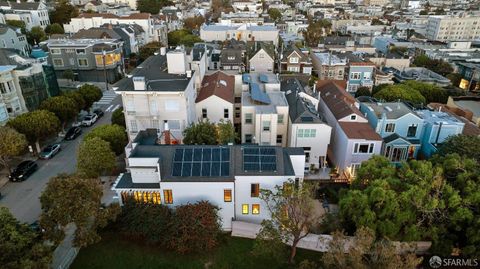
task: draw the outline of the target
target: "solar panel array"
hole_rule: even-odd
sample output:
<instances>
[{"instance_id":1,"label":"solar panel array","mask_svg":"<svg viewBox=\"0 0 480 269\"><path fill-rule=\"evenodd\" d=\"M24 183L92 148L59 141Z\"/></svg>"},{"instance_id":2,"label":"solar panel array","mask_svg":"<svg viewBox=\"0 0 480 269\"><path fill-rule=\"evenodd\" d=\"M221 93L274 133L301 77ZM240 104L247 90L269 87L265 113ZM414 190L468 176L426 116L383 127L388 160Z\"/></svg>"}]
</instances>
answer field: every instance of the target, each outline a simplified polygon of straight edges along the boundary
<instances>
[{"instance_id":1,"label":"solar panel array","mask_svg":"<svg viewBox=\"0 0 480 269\"><path fill-rule=\"evenodd\" d=\"M276 165L277 161L275 148L271 147L244 147L243 150L243 167L244 171L259 171L257 172L266 171L277 171Z\"/></svg>"},{"instance_id":2,"label":"solar panel array","mask_svg":"<svg viewBox=\"0 0 480 269\"><path fill-rule=\"evenodd\" d=\"M173 157L172 176L184 177L197 176L207 177L220 176L222 177L230 175L230 148L207 148L190 148L176 149Z\"/></svg>"},{"instance_id":3,"label":"solar panel array","mask_svg":"<svg viewBox=\"0 0 480 269\"><path fill-rule=\"evenodd\" d=\"M251 90L251 96L254 101L260 102L266 104L270 104L271 102L269 97L266 93L261 90L258 84L254 83L253 82L250 86Z\"/></svg>"}]
</instances>

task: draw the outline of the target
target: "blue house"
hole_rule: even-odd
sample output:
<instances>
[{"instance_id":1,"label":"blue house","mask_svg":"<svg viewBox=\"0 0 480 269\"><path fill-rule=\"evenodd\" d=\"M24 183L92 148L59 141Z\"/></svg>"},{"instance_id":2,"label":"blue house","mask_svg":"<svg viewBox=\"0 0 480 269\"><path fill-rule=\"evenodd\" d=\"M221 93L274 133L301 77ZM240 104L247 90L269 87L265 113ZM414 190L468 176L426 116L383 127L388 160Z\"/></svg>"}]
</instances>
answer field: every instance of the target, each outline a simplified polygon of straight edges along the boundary
<instances>
[{"instance_id":1,"label":"blue house","mask_svg":"<svg viewBox=\"0 0 480 269\"><path fill-rule=\"evenodd\" d=\"M420 110L416 113L424 120L424 127L423 134L421 142L421 152L424 158L428 158L432 156L437 150L438 146L445 141L447 137L457 135L462 133L465 123L459 120L453 116L445 112L438 111L424 110Z\"/></svg>"},{"instance_id":2,"label":"blue house","mask_svg":"<svg viewBox=\"0 0 480 269\"><path fill-rule=\"evenodd\" d=\"M356 92L359 87L366 87L371 90L374 84L374 74L375 64L369 61L360 58L354 55L348 55L348 68L347 91L352 93Z\"/></svg>"},{"instance_id":3,"label":"blue house","mask_svg":"<svg viewBox=\"0 0 480 269\"><path fill-rule=\"evenodd\" d=\"M381 154L386 157L392 162L398 164L403 161L411 159L416 159L421 147L421 143L424 124L424 120L406 104L402 102L394 102L382 103L371 100L360 104L360 111L368 118L369 123L382 138L384 143L383 144Z\"/></svg>"}]
</instances>

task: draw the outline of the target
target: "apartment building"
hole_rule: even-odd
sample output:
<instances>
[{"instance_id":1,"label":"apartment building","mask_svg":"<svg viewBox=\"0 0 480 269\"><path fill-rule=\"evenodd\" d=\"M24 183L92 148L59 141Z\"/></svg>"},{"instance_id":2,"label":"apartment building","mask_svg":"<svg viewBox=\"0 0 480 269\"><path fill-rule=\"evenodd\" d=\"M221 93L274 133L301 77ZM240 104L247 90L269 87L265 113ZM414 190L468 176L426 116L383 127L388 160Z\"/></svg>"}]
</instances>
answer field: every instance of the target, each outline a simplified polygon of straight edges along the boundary
<instances>
[{"instance_id":1,"label":"apartment building","mask_svg":"<svg viewBox=\"0 0 480 269\"><path fill-rule=\"evenodd\" d=\"M480 39L480 17L476 16L464 16L460 17L456 16L446 16L430 16L428 19L426 33L426 37L431 40L436 40L444 42L453 40L458 41L472 41Z\"/></svg>"},{"instance_id":2,"label":"apartment building","mask_svg":"<svg viewBox=\"0 0 480 269\"><path fill-rule=\"evenodd\" d=\"M340 58L338 55L330 53L312 53L311 59L313 64L314 70L320 80L343 80L345 76L345 73L347 65L347 58Z\"/></svg>"},{"instance_id":3,"label":"apartment building","mask_svg":"<svg viewBox=\"0 0 480 269\"><path fill-rule=\"evenodd\" d=\"M318 109L321 115L332 128L332 137L328 153L328 160L338 169L339 173L347 178L355 177L358 170L362 162L367 160L375 154L380 154L382 149L382 139L370 125L364 115L358 108L359 104L355 100L346 90L346 85L344 81L319 81L316 88L319 92L318 97Z\"/></svg>"},{"instance_id":4,"label":"apartment building","mask_svg":"<svg viewBox=\"0 0 480 269\"><path fill-rule=\"evenodd\" d=\"M49 52L49 62L54 68L58 78L63 78L63 73L67 70L72 70L75 76L75 80L89 82L106 82L113 83L119 80L124 75L123 50L123 40L115 39L98 38L100 39L51 39L41 42L39 45Z\"/></svg>"},{"instance_id":5,"label":"apartment building","mask_svg":"<svg viewBox=\"0 0 480 269\"><path fill-rule=\"evenodd\" d=\"M195 100L196 114L199 120L209 120L210 122L217 123L223 121L230 121L233 125L235 97L234 99L235 89L235 77L231 75L228 75L220 71L218 71L212 74L204 76L201 87Z\"/></svg>"},{"instance_id":6,"label":"apartment building","mask_svg":"<svg viewBox=\"0 0 480 269\"><path fill-rule=\"evenodd\" d=\"M241 117L242 121L241 128L241 139L242 143L253 143L261 145L272 145L287 146L288 113L288 103L285 97L285 93L280 90L280 83L275 75L266 73L242 74L243 90L241 97Z\"/></svg>"},{"instance_id":7,"label":"apartment building","mask_svg":"<svg viewBox=\"0 0 480 269\"><path fill-rule=\"evenodd\" d=\"M4 24L0 24L0 48L13 49L21 53L22 55L27 56L30 50L30 46L28 43L25 35L21 33L20 29Z\"/></svg>"},{"instance_id":8,"label":"apartment building","mask_svg":"<svg viewBox=\"0 0 480 269\"><path fill-rule=\"evenodd\" d=\"M37 1L39 2L29 1L25 2L17 1L8 1L6 5L0 5L0 10L4 12L5 20L18 20L24 22L27 30L31 30L31 28L35 26L39 26L44 29L50 24L48 9L44 1Z\"/></svg>"},{"instance_id":9,"label":"apartment building","mask_svg":"<svg viewBox=\"0 0 480 269\"><path fill-rule=\"evenodd\" d=\"M228 23L218 23L214 24L203 24L200 28L200 38L207 42L220 41L224 41L232 39L245 42L250 41L262 41L273 42L274 46L278 46L279 30L273 25L242 24Z\"/></svg>"},{"instance_id":10,"label":"apartment building","mask_svg":"<svg viewBox=\"0 0 480 269\"><path fill-rule=\"evenodd\" d=\"M243 221L260 224L264 219L270 218L270 214L265 204L259 197L261 189L267 189L274 190L275 186L282 186L288 179L303 181L305 157L301 148L286 148L270 146L239 145L231 146L181 145L158 145L157 130L146 130L140 132L132 142L126 147L127 167L127 172L118 177L112 188L117 194L121 204L130 198L140 203L164 204L172 207L188 203L206 200L219 208L218 212L223 230L232 231L232 221Z\"/></svg>"},{"instance_id":11,"label":"apartment building","mask_svg":"<svg viewBox=\"0 0 480 269\"><path fill-rule=\"evenodd\" d=\"M159 134L168 130L172 136L171 140L181 144L184 129L197 120L195 109L196 90L195 89L195 80L201 80L201 78L197 78L196 73L189 69L187 56L185 51L181 49L167 52L163 49L160 54L148 58L139 66L130 73L132 74L114 84L114 90L121 94L128 134L132 141L140 131L148 129L156 129Z\"/></svg>"}]
</instances>

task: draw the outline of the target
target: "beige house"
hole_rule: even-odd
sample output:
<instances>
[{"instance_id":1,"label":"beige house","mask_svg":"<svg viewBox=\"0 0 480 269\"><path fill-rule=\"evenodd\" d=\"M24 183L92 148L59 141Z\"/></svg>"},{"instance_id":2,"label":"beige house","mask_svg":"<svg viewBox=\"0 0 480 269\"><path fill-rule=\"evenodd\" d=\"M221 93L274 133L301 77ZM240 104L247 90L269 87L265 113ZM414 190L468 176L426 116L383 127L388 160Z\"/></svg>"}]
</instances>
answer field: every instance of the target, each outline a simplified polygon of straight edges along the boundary
<instances>
[{"instance_id":1,"label":"beige house","mask_svg":"<svg viewBox=\"0 0 480 269\"><path fill-rule=\"evenodd\" d=\"M223 121L230 121L233 125L234 111L234 101L235 77L232 75L228 75L220 71L210 75L206 75L203 79L201 87L197 97L196 96L195 105L196 113L198 120L209 120L210 122L217 123Z\"/></svg>"},{"instance_id":2,"label":"beige house","mask_svg":"<svg viewBox=\"0 0 480 269\"><path fill-rule=\"evenodd\" d=\"M248 44L247 55L248 53L248 68L250 72L266 72L273 73L274 69L275 59L275 48L273 43L261 42L252 42L252 44Z\"/></svg>"},{"instance_id":3,"label":"beige house","mask_svg":"<svg viewBox=\"0 0 480 269\"><path fill-rule=\"evenodd\" d=\"M341 58L335 54L329 53L312 53L311 57L314 69L318 76L320 80L343 80L345 76L345 72L347 64L346 58Z\"/></svg>"}]
</instances>

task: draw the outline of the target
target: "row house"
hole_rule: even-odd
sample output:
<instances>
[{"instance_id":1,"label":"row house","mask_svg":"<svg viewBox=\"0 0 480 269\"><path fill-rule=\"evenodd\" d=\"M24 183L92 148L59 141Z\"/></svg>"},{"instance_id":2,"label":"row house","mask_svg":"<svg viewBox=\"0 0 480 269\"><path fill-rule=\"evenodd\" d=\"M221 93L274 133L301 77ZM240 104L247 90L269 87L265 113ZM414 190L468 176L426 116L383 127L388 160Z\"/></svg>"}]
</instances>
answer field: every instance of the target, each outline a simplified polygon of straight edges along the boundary
<instances>
[{"instance_id":1,"label":"row house","mask_svg":"<svg viewBox=\"0 0 480 269\"><path fill-rule=\"evenodd\" d=\"M299 49L296 45L292 45L283 52L283 56L281 60L281 70L294 73L299 73L304 74L311 75L313 66L308 51L303 51Z\"/></svg>"},{"instance_id":2,"label":"row house","mask_svg":"<svg viewBox=\"0 0 480 269\"><path fill-rule=\"evenodd\" d=\"M221 42L233 39L246 42L249 41L262 41L273 42L275 46L278 46L279 30L273 25L242 24L223 24L217 23L215 24L203 24L200 28L200 38L205 41L208 42L220 41Z\"/></svg>"},{"instance_id":3,"label":"row house","mask_svg":"<svg viewBox=\"0 0 480 269\"><path fill-rule=\"evenodd\" d=\"M25 23L25 28L30 31L32 27L39 26L44 29L50 24L49 15L49 11L44 0L36 2L32 1L23 2L19 1L12 1L4 2L0 5L0 9L4 14L5 20L21 21Z\"/></svg>"},{"instance_id":4,"label":"row house","mask_svg":"<svg viewBox=\"0 0 480 269\"><path fill-rule=\"evenodd\" d=\"M375 64L367 60L360 56L360 57L352 53L352 54L348 53L350 54L346 54L348 61L347 86L347 91L351 93L355 93L359 87L365 87L371 90L374 84L374 76Z\"/></svg>"},{"instance_id":5,"label":"row house","mask_svg":"<svg viewBox=\"0 0 480 269\"><path fill-rule=\"evenodd\" d=\"M265 42L256 41L252 42L247 42L247 56L248 70L251 72L261 72L265 73L266 72L273 73L275 65L275 46L270 42Z\"/></svg>"},{"instance_id":6,"label":"row house","mask_svg":"<svg viewBox=\"0 0 480 269\"><path fill-rule=\"evenodd\" d=\"M312 53L312 57L311 57L313 65L315 72L320 80L344 80L347 63L347 58L341 58L335 54L324 52L326 53Z\"/></svg>"},{"instance_id":7,"label":"row house","mask_svg":"<svg viewBox=\"0 0 480 269\"><path fill-rule=\"evenodd\" d=\"M274 190L276 186L281 186L289 180L302 182L304 174L303 168L305 160L303 149L299 148L285 148L273 146L240 145L230 146L186 145L160 145L156 130L146 130L140 132L126 148L127 172L119 175L112 188L116 192L121 204L131 199L139 203L152 204L162 204L173 207L180 205L206 200L219 208L218 212L221 222L221 228L225 231L232 231L232 221L242 221L260 224L263 220L271 218L267 205L260 199L260 189Z\"/></svg>"},{"instance_id":8,"label":"row house","mask_svg":"<svg viewBox=\"0 0 480 269\"><path fill-rule=\"evenodd\" d=\"M204 76L201 86L195 101L196 113L198 120L208 120L213 123L226 122L230 121L233 125L235 97L234 99L235 83L235 77L224 73L220 71L218 71L212 74Z\"/></svg>"},{"instance_id":9,"label":"row house","mask_svg":"<svg viewBox=\"0 0 480 269\"><path fill-rule=\"evenodd\" d=\"M17 51L24 56L28 56L30 50L30 46L27 41L26 35L22 34L20 28L16 28L5 24L0 24L0 49L13 49Z\"/></svg>"}]
</instances>

